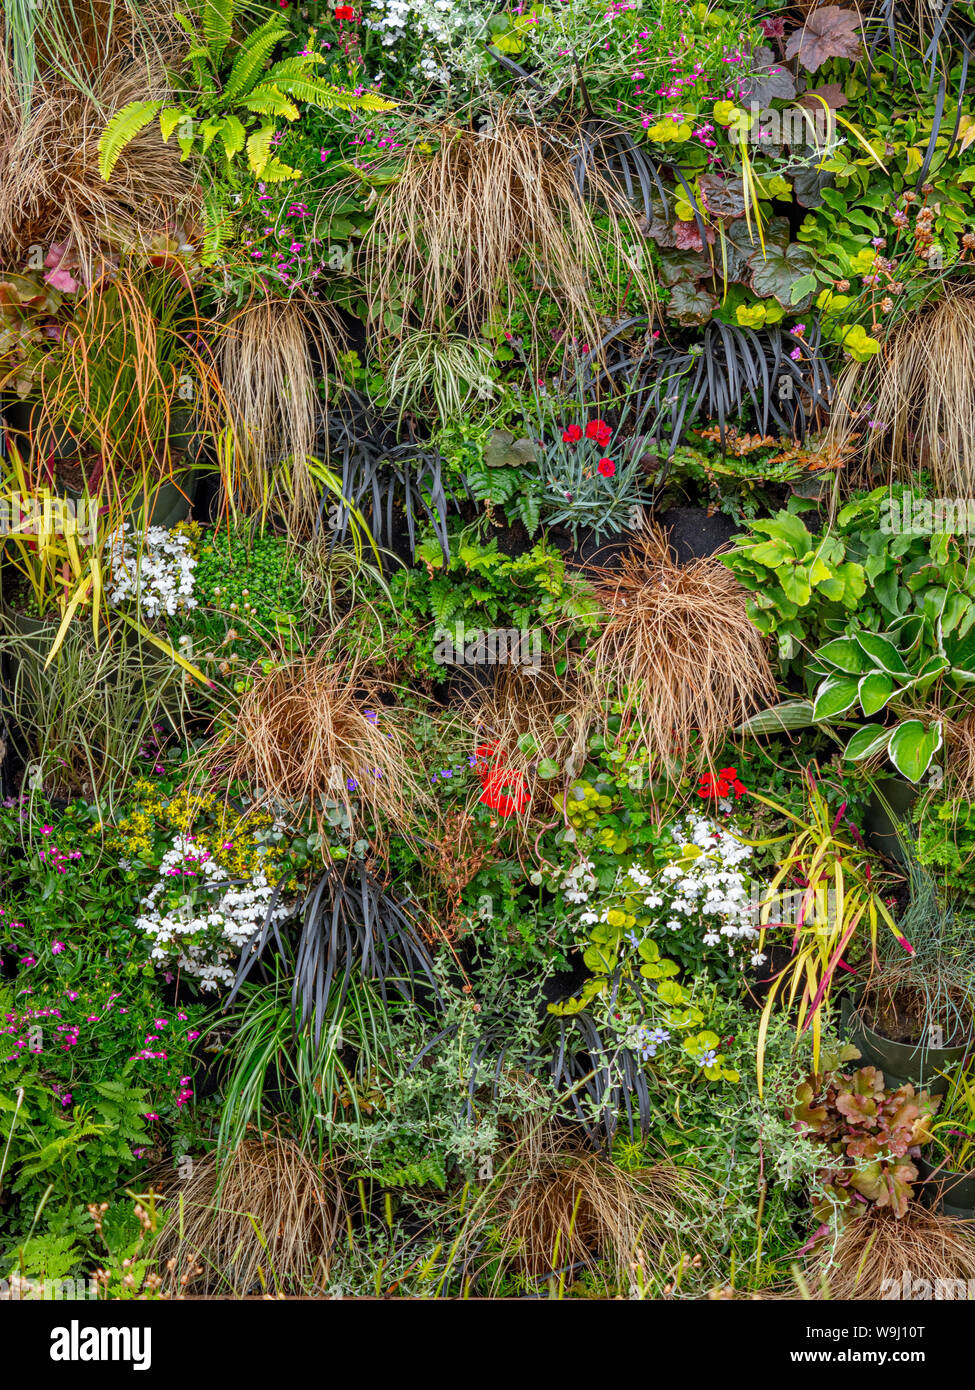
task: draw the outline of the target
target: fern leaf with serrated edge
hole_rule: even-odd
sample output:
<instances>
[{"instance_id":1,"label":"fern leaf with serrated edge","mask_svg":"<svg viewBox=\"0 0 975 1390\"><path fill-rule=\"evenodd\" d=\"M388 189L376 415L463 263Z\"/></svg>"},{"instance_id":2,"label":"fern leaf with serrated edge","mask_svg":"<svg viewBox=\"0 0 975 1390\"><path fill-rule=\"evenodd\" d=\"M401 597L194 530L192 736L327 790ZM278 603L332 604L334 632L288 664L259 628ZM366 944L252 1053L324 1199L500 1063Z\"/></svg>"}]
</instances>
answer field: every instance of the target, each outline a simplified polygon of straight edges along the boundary
<instances>
[{"instance_id":1,"label":"fern leaf with serrated edge","mask_svg":"<svg viewBox=\"0 0 975 1390\"><path fill-rule=\"evenodd\" d=\"M522 522L526 527L529 537L533 537L539 528L540 520L541 499L537 494L525 493L519 499L518 508Z\"/></svg>"},{"instance_id":2,"label":"fern leaf with serrated edge","mask_svg":"<svg viewBox=\"0 0 975 1390\"><path fill-rule=\"evenodd\" d=\"M292 179L297 179L301 177L301 171L272 157L264 166L260 177L264 182L274 183Z\"/></svg>"},{"instance_id":3,"label":"fern leaf with serrated edge","mask_svg":"<svg viewBox=\"0 0 975 1390\"><path fill-rule=\"evenodd\" d=\"M192 114L187 108L175 106L164 108L159 114L160 129L164 142L168 142L173 132L181 123L185 119Z\"/></svg>"},{"instance_id":4,"label":"fern leaf with serrated edge","mask_svg":"<svg viewBox=\"0 0 975 1390\"><path fill-rule=\"evenodd\" d=\"M244 148L246 133L242 122L235 116L228 113L223 119L221 135L228 162Z\"/></svg>"},{"instance_id":5,"label":"fern leaf with serrated edge","mask_svg":"<svg viewBox=\"0 0 975 1390\"><path fill-rule=\"evenodd\" d=\"M324 55L317 53L310 53L288 57L277 62L269 69L267 76L269 81L275 82L279 77L298 77L314 75L314 69L317 65L326 62Z\"/></svg>"},{"instance_id":6,"label":"fern leaf with serrated edge","mask_svg":"<svg viewBox=\"0 0 975 1390\"><path fill-rule=\"evenodd\" d=\"M275 46L287 35L287 28L278 16L274 16L257 29L243 42L223 90L223 98L228 104L236 102L254 86Z\"/></svg>"},{"instance_id":7,"label":"fern leaf with serrated edge","mask_svg":"<svg viewBox=\"0 0 975 1390\"><path fill-rule=\"evenodd\" d=\"M275 75L274 82L281 90L297 100L306 102L324 110L352 110L385 111L395 109L396 104L371 93L358 94L332 85L312 76L279 77Z\"/></svg>"},{"instance_id":8,"label":"fern leaf with serrated edge","mask_svg":"<svg viewBox=\"0 0 975 1390\"><path fill-rule=\"evenodd\" d=\"M110 119L98 142L99 172L104 181L108 181L123 150L155 117L163 109L165 102L158 100L130 102Z\"/></svg>"},{"instance_id":9,"label":"fern leaf with serrated edge","mask_svg":"<svg viewBox=\"0 0 975 1390\"><path fill-rule=\"evenodd\" d=\"M211 187L204 194L202 202L204 233L201 255L201 261L204 266L209 266L215 263L223 246L228 219L228 212L215 187Z\"/></svg>"},{"instance_id":10,"label":"fern leaf with serrated edge","mask_svg":"<svg viewBox=\"0 0 975 1390\"><path fill-rule=\"evenodd\" d=\"M214 64L218 63L231 36L235 4L235 0L201 0L203 12L203 31L213 55Z\"/></svg>"},{"instance_id":11,"label":"fern leaf with serrated edge","mask_svg":"<svg viewBox=\"0 0 975 1390\"><path fill-rule=\"evenodd\" d=\"M200 128L200 132L202 139L202 147L205 154L219 133L221 123L219 118L209 118L201 123Z\"/></svg>"},{"instance_id":12,"label":"fern leaf with serrated edge","mask_svg":"<svg viewBox=\"0 0 975 1390\"><path fill-rule=\"evenodd\" d=\"M290 121L297 120L300 111L285 94L276 88L262 83L253 88L251 92L237 103L239 109L244 109L255 114L280 116Z\"/></svg>"},{"instance_id":13,"label":"fern leaf with serrated edge","mask_svg":"<svg viewBox=\"0 0 975 1390\"><path fill-rule=\"evenodd\" d=\"M248 163L252 173L259 178L271 157L270 142L274 132L274 127L269 124L248 136L246 142L246 147Z\"/></svg>"}]
</instances>

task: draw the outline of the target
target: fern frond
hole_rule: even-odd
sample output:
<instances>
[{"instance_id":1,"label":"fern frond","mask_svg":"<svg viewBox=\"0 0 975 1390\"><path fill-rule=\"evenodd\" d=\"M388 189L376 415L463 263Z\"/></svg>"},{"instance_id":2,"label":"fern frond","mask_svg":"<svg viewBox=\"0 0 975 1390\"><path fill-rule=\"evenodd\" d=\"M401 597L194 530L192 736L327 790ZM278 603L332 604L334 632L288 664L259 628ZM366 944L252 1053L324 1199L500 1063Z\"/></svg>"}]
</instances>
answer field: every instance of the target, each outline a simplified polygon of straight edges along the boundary
<instances>
[{"instance_id":1,"label":"fern frond","mask_svg":"<svg viewBox=\"0 0 975 1390\"><path fill-rule=\"evenodd\" d=\"M348 110L385 111L394 109L397 104L372 93L364 93L357 95L351 91L337 87L313 76L285 76L275 78L275 83L281 90L297 100L306 102L324 110Z\"/></svg>"},{"instance_id":2,"label":"fern frond","mask_svg":"<svg viewBox=\"0 0 975 1390\"><path fill-rule=\"evenodd\" d=\"M218 63L231 37L235 4L235 0L200 0L203 13L203 31L212 54L214 63Z\"/></svg>"},{"instance_id":3,"label":"fern frond","mask_svg":"<svg viewBox=\"0 0 975 1390\"><path fill-rule=\"evenodd\" d=\"M238 106L255 114L279 116L290 121L296 120L299 115L298 109L282 91L265 83L260 83L252 89L249 95L239 101Z\"/></svg>"},{"instance_id":4,"label":"fern frond","mask_svg":"<svg viewBox=\"0 0 975 1390\"><path fill-rule=\"evenodd\" d=\"M109 121L98 142L99 171L103 180L108 181L123 150L142 130L146 128L166 104L160 100L148 100L129 103L115 114Z\"/></svg>"},{"instance_id":5,"label":"fern frond","mask_svg":"<svg viewBox=\"0 0 975 1390\"><path fill-rule=\"evenodd\" d=\"M279 16L272 16L243 42L223 90L224 101L233 104L250 91L255 84L275 46L286 36L287 30Z\"/></svg>"},{"instance_id":6,"label":"fern frond","mask_svg":"<svg viewBox=\"0 0 975 1390\"><path fill-rule=\"evenodd\" d=\"M232 114L228 113L223 119L221 136L226 154L229 161L244 148L246 133L242 122Z\"/></svg>"}]
</instances>

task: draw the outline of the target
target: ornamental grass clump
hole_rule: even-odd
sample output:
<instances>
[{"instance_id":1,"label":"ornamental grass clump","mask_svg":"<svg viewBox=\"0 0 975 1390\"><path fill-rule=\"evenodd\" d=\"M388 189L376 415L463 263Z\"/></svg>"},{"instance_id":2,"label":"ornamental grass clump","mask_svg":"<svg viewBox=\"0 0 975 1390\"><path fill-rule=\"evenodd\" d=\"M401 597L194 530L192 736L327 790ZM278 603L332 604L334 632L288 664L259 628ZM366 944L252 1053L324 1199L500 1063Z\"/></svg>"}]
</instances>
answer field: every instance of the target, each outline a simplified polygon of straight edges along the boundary
<instances>
[{"instance_id":1,"label":"ornamental grass clump","mask_svg":"<svg viewBox=\"0 0 975 1390\"><path fill-rule=\"evenodd\" d=\"M300 823L311 817L321 834L329 826L337 826L353 837L383 834L390 826L405 834L414 834L430 799L418 773L419 761L398 710L384 702L394 693L380 686L355 657L337 662L325 655L302 655L276 664L264 663L254 668L234 711L226 738L212 747L206 764L214 774L218 768L228 787L240 781L249 787L256 803Z\"/></svg>"},{"instance_id":2,"label":"ornamental grass clump","mask_svg":"<svg viewBox=\"0 0 975 1390\"><path fill-rule=\"evenodd\" d=\"M975 1284L975 1233L970 1222L934 1214L915 1201L901 1220L891 1209L872 1207L861 1218L846 1224L833 1245L825 1245L812 1259L802 1282L804 1296L816 1299L869 1301L899 1299L971 1299Z\"/></svg>"},{"instance_id":3,"label":"ornamental grass clump","mask_svg":"<svg viewBox=\"0 0 975 1390\"><path fill-rule=\"evenodd\" d=\"M170 88L165 69L167 34L175 28L171 16L166 22L162 7L154 6L152 22L157 38L147 38L146 16L136 17L136 6L76 7L73 33L52 34L58 19L72 23L71 7L59 5L30 10L38 61L19 84L8 44L0 44L0 250L6 260L21 263L29 246L69 240L79 260L84 278L89 279L103 252L106 228L117 245L135 244L164 229L180 208L199 203L190 165L182 163L176 142L164 143L157 131L143 131L125 150L107 184L98 169L98 143L105 125L105 114L136 100L164 97ZM132 57L142 47L141 59Z\"/></svg>"},{"instance_id":4,"label":"ornamental grass clump","mask_svg":"<svg viewBox=\"0 0 975 1390\"><path fill-rule=\"evenodd\" d=\"M221 1159L214 1153L193 1161L190 1175L179 1183L166 1205L167 1219L158 1248L162 1261L173 1261L171 1272L177 1280L187 1265L202 1269L196 1290L211 1294L300 1293L325 1287L345 1203L337 1176L324 1160L315 1163L295 1141L274 1130L246 1139Z\"/></svg>"},{"instance_id":5,"label":"ornamental grass clump","mask_svg":"<svg viewBox=\"0 0 975 1390\"><path fill-rule=\"evenodd\" d=\"M646 748L653 767L673 773L684 763L696 776L713 767L714 757L731 732L775 694L775 682L762 637L747 616L747 594L717 555L694 559L686 566L675 562L664 531L650 526L637 536L634 550L623 553L618 568L599 570L595 592L609 618L605 629L583 660L591 700L602 702L608 711L618 699L632 737Z\"/></svg>"},{"instance_id":6,"label":"ornamental grass clump","mask_svg":"<svg viewBox=\"0 0 975 1390\"><path fill-rule=\"evenodd\" d=\"M941 301L916 313L906 315L889 334L879 355L862 364L852 363L839 380L830 439L842 445L864 424L860 401L870 402L863 458L869 471L879 466L893 478L915 480L919 469L930 469L936 494L950 498L972 496L975 489L975 368L971 347L975 330L975 295L950 287Z\"/></svg>"},{"instance_id":7,"label":"ornamental grass clump","mask_svg":"<svg viewBox=\"0 0 975 1390\"><path fill-rule=\"evenodd\" d=\"M601 1267L620 1283L628 1283L633 1262L643 1251L661 1252L707 1200L707 1185L697 1173L665 1164L627 1171L587 1146L581 1136L550 1120L529 1127L511 1144L490 1197L490 1208L499 1220L498 1239L505 1258L536 1281L553 1272L564 1272L569 1283L583 1270L594 1272Z\"/></svg>"},{"instance_id":8,"label":"ornamental grass clump","mask_svg":"<svg viewBox=\"0 0 975 1390\"><path fill-rule=\"evenodd\" d=\"M500 102L491 113L490 129L483 132L443 124L431 131L429 142L439 146L431 155L428 142L417 141L407 155L396 185L378 203L366 243L366 278L370 289L372 314L378 322L390 301L418 305L419 328L443 331L459 321L476 327L489 321L500 305L518 302L522 292L517 263L526 256L536 283L558 304L564 318L596 345L603 337L598 308L612 264L634 277L646 301L653 299L649 278L626 261L627 244L635 237L636 213L606 179L593 170L588 173L589 190L598 198L608 229L598 230L591 205L580 196L574 164L579 133L571 127L552 132L517 117L512 103Z\"/></svg>"},{"instance_id":9,"label":"ornamental grass clump","mask_svg":"<svg viewBox=\"0 0 975 1390\"><path fill-rule=\"evenodd\" d=\"M219 332L218 365L227 411L236 435L235 467L231 485L234 503L248 513L266 509L270 498L284 511L291 534L306 535L319 517L321 499L313 468L309 467L322 443L328 445L323 423L324 404L318 393L318 383L328 388L328 365L336 362L346 340L337 311L328 303L300 294L284 300L266 294L256 296L228 319ZM291 461L285 470L280 467L283 460Z\"/></svg>"}]
</instances>

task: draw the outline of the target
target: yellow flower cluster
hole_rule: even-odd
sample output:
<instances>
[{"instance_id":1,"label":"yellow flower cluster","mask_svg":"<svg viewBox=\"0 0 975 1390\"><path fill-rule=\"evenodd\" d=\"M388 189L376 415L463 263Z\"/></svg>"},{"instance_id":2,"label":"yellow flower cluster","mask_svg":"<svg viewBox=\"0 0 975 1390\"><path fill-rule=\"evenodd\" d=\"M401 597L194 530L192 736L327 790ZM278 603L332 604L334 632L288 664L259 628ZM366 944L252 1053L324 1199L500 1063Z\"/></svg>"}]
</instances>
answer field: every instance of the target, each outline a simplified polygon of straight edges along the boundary
<instances>
[{"instance_id":1,"label":"yellow flower cluster","mask_svg":"<svg viewBox=\"0 0 975 1390\"><path fill-rule=\"evenodd\" d=\"M128 814L117 822L107 837L110 846L126 856L145 859L151 857L160 837L168 843L174 832L192 836L200 847L207 850L234 878L249 878L262 867L272 887L280 880L287 854L286 846L265 843L257 837L272 825L274 819L263 811L243 815L212 791L195 792L185 788L168 797L151 779L139 778L133 784L133 805Z\"/></svg>"}]
</instances>

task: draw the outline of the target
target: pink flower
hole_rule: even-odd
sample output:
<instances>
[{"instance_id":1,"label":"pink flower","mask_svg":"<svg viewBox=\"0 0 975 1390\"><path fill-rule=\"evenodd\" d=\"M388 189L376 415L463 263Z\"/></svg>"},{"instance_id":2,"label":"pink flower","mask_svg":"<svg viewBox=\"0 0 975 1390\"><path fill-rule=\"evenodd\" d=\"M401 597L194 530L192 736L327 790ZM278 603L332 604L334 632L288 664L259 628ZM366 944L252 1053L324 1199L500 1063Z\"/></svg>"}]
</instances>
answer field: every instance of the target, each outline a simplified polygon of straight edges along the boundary
<instances>
[{"instance_id":1,"label":"pink flower","mask_svg":"<svg viewBox=\"0 0 975 1390\"><path fill-rule=\"evenodd\" d=\"M562 437L563 442L570 443L578 442L582 437L582 429L578 424L569 425L563 432Z\"/></svg>"},{"instance_id":2,"label":"pink flower","mask_svg":"<svg viewBox=\"0 0 975 1390\"><path fill-rule=\"evenodd\" d=\"M606 478L610 478L615 474L616 468L614 461L608 458L601 458L597 466L597 470L600 475Z\"/></svg>"},{"instance_id":3,"label":"pink flower","mask_svg":"<svg viewBox=\"0 0 975 1390\"><path fill-rule=\"evenodd\" d=\"M52 944L51 951L52 949L52 954L56 955L62 953L66 948L66 943L56 940Z\"/></svg>"}]
</instances>

